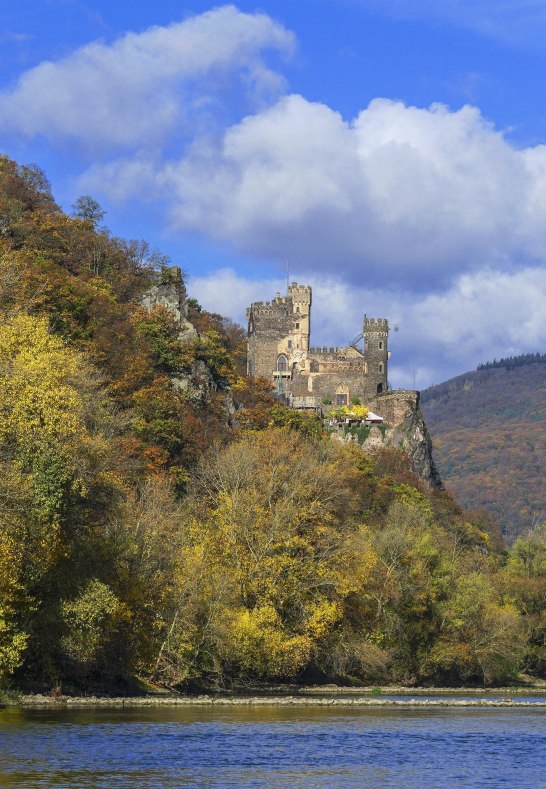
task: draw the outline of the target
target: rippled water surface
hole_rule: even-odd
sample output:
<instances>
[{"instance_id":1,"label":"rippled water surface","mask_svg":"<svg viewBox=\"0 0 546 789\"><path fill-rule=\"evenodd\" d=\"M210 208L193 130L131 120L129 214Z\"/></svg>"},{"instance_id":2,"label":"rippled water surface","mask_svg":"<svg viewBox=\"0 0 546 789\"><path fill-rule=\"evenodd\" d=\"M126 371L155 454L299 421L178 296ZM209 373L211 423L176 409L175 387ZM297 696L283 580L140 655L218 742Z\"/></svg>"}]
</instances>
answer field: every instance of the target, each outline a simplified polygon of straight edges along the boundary
<instances>
[{"instance_id":1,"label":"rippled water surface","mask_svg":"<svg viewBox=\"0 0 546 789\"><path fill-rule=\"evenodd\" d=\"M318 708L270 706L257 708L237 707L175 708L38 710L0 709L0 786L47 787L78 789L141 789L181 787L265 789L435 789L439 788L546 789L546 711L542 709L454 709Z\"/></svg>"}]
</instances>

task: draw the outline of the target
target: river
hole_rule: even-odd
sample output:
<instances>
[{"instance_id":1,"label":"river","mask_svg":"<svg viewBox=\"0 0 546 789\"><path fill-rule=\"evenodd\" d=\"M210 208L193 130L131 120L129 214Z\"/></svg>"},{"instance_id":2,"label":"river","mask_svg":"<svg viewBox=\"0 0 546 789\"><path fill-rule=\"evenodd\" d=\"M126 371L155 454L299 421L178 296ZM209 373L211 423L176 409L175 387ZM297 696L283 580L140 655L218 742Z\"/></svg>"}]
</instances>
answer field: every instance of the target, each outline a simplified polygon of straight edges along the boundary
<instances>
[{"instance_id":1,"label":"river","mask_svg":"<svg viewBox=\"0 0 546 789\"><path fill-rule=\"evenodd\" d=\"M209 789L461 789L546 789L546 708L328 708L271 706L255 707L181 707L42 709L0 708L0 786L67 789L170 789L175 787Z\"/></svg>"}]
</instances>

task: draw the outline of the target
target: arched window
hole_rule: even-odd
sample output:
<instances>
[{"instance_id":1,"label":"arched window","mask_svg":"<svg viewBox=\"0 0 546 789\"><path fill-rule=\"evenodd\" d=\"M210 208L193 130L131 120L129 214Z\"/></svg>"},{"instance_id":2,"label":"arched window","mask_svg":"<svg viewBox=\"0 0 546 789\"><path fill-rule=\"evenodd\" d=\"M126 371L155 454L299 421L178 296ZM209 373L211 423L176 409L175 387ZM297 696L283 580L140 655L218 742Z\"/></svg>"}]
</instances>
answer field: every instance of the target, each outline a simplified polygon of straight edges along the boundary
<instances>
[{"instance_id":1,"label":"arched window","mask_svg":"<svg viewBox=\"0 0 546 789\"><path fill-rule=\"evenodd\" d=\"M288 360L285 354L280 354L277 360L277 371L284 372L286 372L288 368Z\"/></svg>"},{"instance_id":2,"label":"arched window","mask_svg":"<svg viewBox=\"0 0 546 789\"><path fill-rule=\"evenodd\" d=\"M336 389L335 400L335 405L340 406L344 406L348 405L349 399L349 390L346 384L342 384L344 383L338 385Z\"/></svg>"},{"instance_id":3,"label":"arched window","mask_svg":"<svg viewBox=\"0 0 546 789\"><path fill-rule=\"evenodd\" d=\"M380 382L377 386L377 393L379 394L383 392L383 384L381 383Z\"/></svg>"}]
</instances>

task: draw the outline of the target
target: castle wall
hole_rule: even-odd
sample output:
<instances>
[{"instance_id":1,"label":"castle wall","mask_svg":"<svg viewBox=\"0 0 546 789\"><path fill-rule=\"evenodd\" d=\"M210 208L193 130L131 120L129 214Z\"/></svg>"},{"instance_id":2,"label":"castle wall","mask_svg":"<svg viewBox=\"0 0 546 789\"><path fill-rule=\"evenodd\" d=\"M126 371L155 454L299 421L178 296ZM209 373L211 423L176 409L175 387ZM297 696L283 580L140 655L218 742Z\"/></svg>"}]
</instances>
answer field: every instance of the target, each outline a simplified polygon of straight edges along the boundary
<instances>
[{"instance_id":1,"label":"castle wall","mask_svg":"<svg viewBox=\"0 0 546 789\"><path fill-rule=\"evenodd\" d=\"M419 392L412 390L398 390L379 395L374 399L372 405L372 410L380 416L382 416L387 423L393 425L402 423L407 415L417 411L419 404Z\"/></svg>"},{"instance_id":2,"label":"castle wall","mask_svg":"<svg viewBox=\"0 0 546 789\"><path fill-rule=\"evenodd\" d=\"M355 398L364 403L371 399L375 394L375 390L370 390L370 384L363 372L363 368L357 368L333 369L327 372L319 373L309 373L305 371L294 373L291 384L290 390L294 396L299 397L310 395L317 397L317 405L321 404L326 398L336 404L336 394L346 394L347 406Z\"/></svg>"},{"instance_id":3,"label":"castle wall","mask_svg":"<svg viewBox=\"0 0 546 789\"><path fill-rule=\"evenodd\" d=\"M419 405L419 393L415 391L399 390L377 396L370 404L373 411L384 417L385 421L381 427L370 426L367 435L362 442L358 434L348 432L343 424L336 425L332 432L332 438L345 442L358 442L364 451L373 451L382 447L395 447L403 450L408 455L412 471L431 486L440 489L444 486L433 461L431 440Z\"/></svg>"}]
</instances>

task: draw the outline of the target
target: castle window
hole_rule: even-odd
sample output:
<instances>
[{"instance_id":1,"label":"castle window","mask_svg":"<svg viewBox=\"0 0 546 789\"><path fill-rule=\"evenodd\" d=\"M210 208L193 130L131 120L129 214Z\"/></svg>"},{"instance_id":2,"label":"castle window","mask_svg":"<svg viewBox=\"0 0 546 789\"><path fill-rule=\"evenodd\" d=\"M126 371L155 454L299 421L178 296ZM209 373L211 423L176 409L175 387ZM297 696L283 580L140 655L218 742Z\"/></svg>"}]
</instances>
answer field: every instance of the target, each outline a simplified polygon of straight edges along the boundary
<instances>
[{"instance_id":1,"label":"castle window","mask_svg":"<svg viewBox=\"0 0 546 789\"><path fill-rule=\"evenodd\" d=\"M288 367L288 361L287 357L283 354L282 354L278 357L277 362L277 369L278 371L283 372L287 371Z\"/></svg>"},{"instance_id":2,"label":"castle window","mask_svg":"<svg viewBox=\"0 0 546 789\"><path fill-rule=\"evenodd\" d=\"M349 401L349 391L347 385L342 383L338 385L336 389L335 400L335 404L338 406L346 406Z\"/></svg>"},{"instance_id":3,"label":"castle window","mask_svg":"<svg viewBox=\"0 0 546 789\"><path fill-rule=\"evenodd\" d=\"M379 372L382 373L384 372L384 366L382 362L380 362L379 365Z\"/></svg>"},{"instance_id":4,"label":"castle window","mask_svg":"<svg viewBox=\"0 0 546 789\"><path fill-rule=\"evenodd\" d=\"M290 350L292 347L292 340L288 340L287 345L287 346Z\"/></svg>"},{"instance_id":5,"label":"castle window","mask_svg":"<svg viewBox=\"0 0 546 789\"><path fill-rule=\"evenodd\" d=\"M378 343L378 348L379 350L383 350L383 341L380 340Z\"/></svg>"},{"instance_id":6,"label":"castle window","mask_svg":"<svg viewBox=\"0 0 546 789\"><path fill-rule=\"evenodd\" d=\"M297 329L299 329L300 325L299 322L296 322L295 327Z\"/></svg>"}]
</instances>

